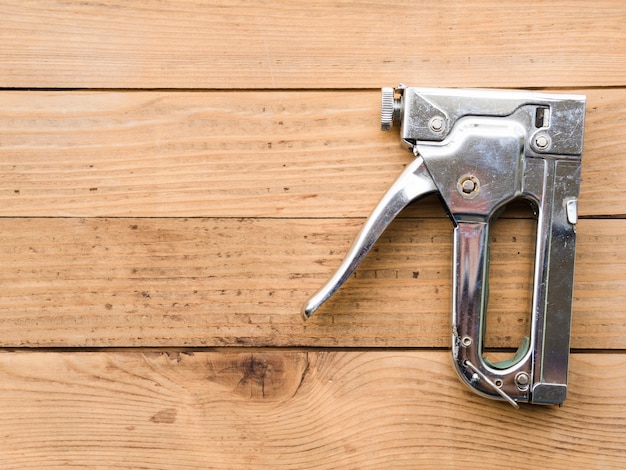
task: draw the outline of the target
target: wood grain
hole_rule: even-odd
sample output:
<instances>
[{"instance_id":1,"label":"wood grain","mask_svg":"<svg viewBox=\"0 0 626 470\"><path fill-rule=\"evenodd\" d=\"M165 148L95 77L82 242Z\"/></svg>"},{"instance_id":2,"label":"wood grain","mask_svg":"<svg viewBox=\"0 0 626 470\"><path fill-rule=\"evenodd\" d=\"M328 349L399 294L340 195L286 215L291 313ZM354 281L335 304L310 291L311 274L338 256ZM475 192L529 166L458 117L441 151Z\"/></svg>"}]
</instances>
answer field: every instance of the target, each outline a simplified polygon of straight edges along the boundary
<instances>
[{"instance_id":1,"label":"wood grain","mask_svg":"<svg viewBox=\"0 0 626 470\"><path fill-rule=\"evenodd\" d=\"M47 346L278 346L449 347L451 289L451 223L445 219L407 218L395 220L354 276L309 322L302 322L299 311L306 298L322 285L339 264L364 220L360 219L289 219L19 218L5 218L0 221L0 316L1 346ZM607 349L624 347L626 303L626 221L600 219L579 221L572 343L573 348ZM493 232L488 337L490 347L516 347L527 330L534 236L532 220L508 219L497 222Z\"/></svg>"},{"instance_id":2,"label":"wood grain","mask_svg":"<svg viewBox=\"0 0 626 470\"><path fill-rule=\"evenodd\" d=\"M157 2L12 0L2 2L0 24L0 87L160 88L372 88L404 82L432 86L528 87L547 86L624 86L626 73L624 30L626 7L623 2L603 0L590 3L563 0L536 5L508 0L486 0L471 2L384 1L360 2L289 1L203 2L194 0Z\"/></svg>"},{"instance_id":3,"label":"wood grain","mask_svg":"<svg viewBox=\"0 0 626 470\"><path fill-rule=\"evenodd\" d=\"M626 201L626 40L626 3L612 0L532 2L477 0L471 2L275 0L232 1L0 0L0 402L0 469L343 469L498 469L506 467L612 469L626 468ZM435 197L410 207L387 230L357 273L307 324L298 313L303 302L336 269L368 213L410 159L395 133L379 132L380 87L401 83L417 86L523 88L588 95L579 219L568 400L563 408L523 406L521 410L474 395L455 376L450 354L451 225ZM492 231L487 353L492 360L504 359L526 333L535 225L528 213L515 206Z\"/></svg>"},{"instance_id":4,"label":"wood grain","mask_svg":"<svg viewBox=\"0 0 626 470\"><path fill-rule=\"evenodd\" d=\"M398 132L379 132L380 93L376 91L307 92L153 92L5 92L0 95L0 216L111 216L338 217L366 217L412 156L400 147ZM626 215L623 189L626 185L626 93L625 89L576 90L589 95L580 204L580 216ZM419 205L417 215L443 215L439 203Z\"/></svg>"},{"instance_id":5,"label":"wood grain","mask_svg":"<svg viewBox=\"0 0 626 470\"><path fill-rule=\"evenodd\" d=\"M428 351L375 351L361 352L229 350L215 352L169 351L73 353L7 352L0 354L0 400L6 404L0 417L0 465L3 469L118 468L164 469L255 468L294 469L463 468L499 469L508 462L522 461L530 467L558 469L584 468L621 469L626 462L626 434L623 424L626 417L626 357L612 354L573 354L568 397L563 408L523 406L518 412L507 404L486 400L471 393L456 379L448 353Z\"/></svg>"}]
</instances>

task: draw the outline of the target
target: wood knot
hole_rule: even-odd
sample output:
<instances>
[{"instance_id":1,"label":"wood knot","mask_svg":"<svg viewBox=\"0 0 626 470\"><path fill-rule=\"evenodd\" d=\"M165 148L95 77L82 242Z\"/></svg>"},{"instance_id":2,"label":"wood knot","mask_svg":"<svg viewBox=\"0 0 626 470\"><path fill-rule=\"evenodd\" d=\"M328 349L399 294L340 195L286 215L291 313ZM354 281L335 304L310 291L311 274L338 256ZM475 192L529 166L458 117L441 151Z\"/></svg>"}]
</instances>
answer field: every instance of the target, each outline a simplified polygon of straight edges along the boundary
<instances>
[{"instance_id":1,"label":"wood knot","mask_svg":"<svg viewBox=\"0 0 626 470\"><path fill-rule=\"evenodd\" d=\"M308 364L306 353L295 353L289 354L264 351L260 352L222 355L218 359L223 359L224 363L217 362L215 356L210 365L210 379L228 385L234 394L243 398L263 401L281 399L293 395L300 385Z\"/></svg>"},{"instance_id":2,"label":"wood knot","mask_svg":"<svg viewBox=\"0 0 626 470\"><path fill-rule=\"evenodd\" d=\"M151 422L159 424L171 424L175 422L177 417L177 410L173 408L167 408L169 409L164 409L160 411L153 415L150 419Z\"/></svg>"}]
</instances>

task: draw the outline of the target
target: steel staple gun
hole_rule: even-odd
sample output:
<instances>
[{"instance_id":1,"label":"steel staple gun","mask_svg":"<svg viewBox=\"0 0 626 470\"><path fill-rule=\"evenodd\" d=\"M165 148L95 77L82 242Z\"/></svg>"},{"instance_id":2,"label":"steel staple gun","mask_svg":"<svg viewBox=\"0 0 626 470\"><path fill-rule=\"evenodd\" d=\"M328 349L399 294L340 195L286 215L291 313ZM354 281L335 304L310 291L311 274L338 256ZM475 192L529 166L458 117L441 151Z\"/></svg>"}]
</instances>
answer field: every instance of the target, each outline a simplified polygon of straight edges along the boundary
<instances>
[{"instance_id":1,"label":"steel staple gun","mask_svg":"<svg viewBox=\"0 0 626 470\"><path fill-rule=\"evenodd\" d=\"M382 198L367 220L341 265L329 280L303 307L303 316L308 318L350 277L388 225L408 204L428 194L438 193L453 223L452 354L456 369L463 382L480 395L506 401L517 408L519 402L539 404L562 404L566 397L575 253L577 210L582 156L585 108L585 96L552 94L518 91L400 87L383 88L381 122L383 131L399 126L402 143L415 157ZM511 359L493 363L484 357L484 337L488 287L490 226L504 207L516 199L529 200L536 214L537 224L530 330Z\"/></svg>"}]
</instances>

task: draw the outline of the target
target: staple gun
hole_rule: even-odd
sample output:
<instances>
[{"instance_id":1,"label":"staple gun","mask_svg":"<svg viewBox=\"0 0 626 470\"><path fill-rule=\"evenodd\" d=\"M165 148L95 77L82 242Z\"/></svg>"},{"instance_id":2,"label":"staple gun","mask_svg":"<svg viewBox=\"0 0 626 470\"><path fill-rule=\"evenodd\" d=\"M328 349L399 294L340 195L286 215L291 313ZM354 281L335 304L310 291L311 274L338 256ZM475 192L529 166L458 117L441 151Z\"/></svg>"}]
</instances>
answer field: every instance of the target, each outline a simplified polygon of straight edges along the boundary
<instances>
[{"instance_id":1,"label":"staple gun","mask_svg":"<svg viewBox=\"0 0 626 470\"><path fill-rule=\"evenodd\" d=\"M577 95L498 90L421 88L401 86L382 89L381 129L386 131L399 127L402 145L413 153L414 158L384 195L367 220L339 268L328 281L303 307L303 316L308 319L352 274L391 221L410 203L428 194L438 193L453 223L452 354L456 370L463 382L481 396L507 401L517 409L518 403L561 404L566 399L578 204L585 114L585 96ZM488 288L490 226L505 206L518 198L530 201L538 218L529 331L512 359L493 363L484 357L484 338Z\"/></svg>"}]
</instances>

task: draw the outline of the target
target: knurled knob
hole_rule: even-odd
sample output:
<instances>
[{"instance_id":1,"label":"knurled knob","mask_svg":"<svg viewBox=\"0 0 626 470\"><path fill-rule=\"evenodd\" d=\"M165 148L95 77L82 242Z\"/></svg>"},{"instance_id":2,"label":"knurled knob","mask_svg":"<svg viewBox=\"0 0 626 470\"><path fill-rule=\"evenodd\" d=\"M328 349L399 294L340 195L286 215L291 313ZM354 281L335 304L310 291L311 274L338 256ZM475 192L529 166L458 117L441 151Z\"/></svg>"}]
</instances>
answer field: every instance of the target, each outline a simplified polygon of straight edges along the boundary
<instances>
[{"instance_id":1,"label":"knurled knob","mask_svg":"<svg viewBox=\"0 0 626 470\"><path fill-rule=\"evenodd\" d=\"M381 130L385 131L389 131L393 126L393 122L395 103L394 92L394 88L390 87L383 87L381 90L382 94L381 109Z\"/></svg>"}]
</instances>

